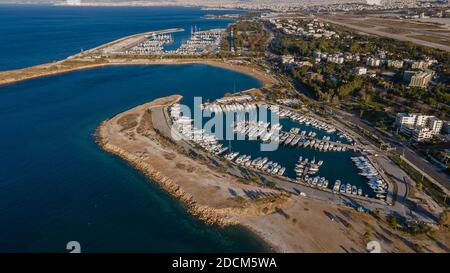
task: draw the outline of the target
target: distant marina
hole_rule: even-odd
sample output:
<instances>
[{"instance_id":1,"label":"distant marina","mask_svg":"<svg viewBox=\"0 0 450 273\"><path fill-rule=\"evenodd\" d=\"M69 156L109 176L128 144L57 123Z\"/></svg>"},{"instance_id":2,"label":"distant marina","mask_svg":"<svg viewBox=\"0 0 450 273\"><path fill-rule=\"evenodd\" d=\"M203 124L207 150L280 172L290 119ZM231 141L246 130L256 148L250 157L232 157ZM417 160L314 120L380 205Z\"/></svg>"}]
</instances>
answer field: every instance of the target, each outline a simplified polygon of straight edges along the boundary
<instances>
[{"instance_id":1,"label":"distant marina","mask_svg":"<svg viewBox=\"0 0 450 273\"><path fill-rule=\"evenodd\" d=\"M35 61L40 64L23 68L6 61L6 67L19 69L0 71L0 108L5 124L2 137L5 172L0 174L1 202L8 225L1 227L0 252L35 251L61 252L68 238L79 240L87 252L263 252L366 251L365 244L372 232L386 243L386 251L417 250L402 237L409 227L421 228L424 223L436 224L440 200L432 196L428 201L429 180L418 180L401 164L409 162L378 137L378 132L367 130L357 115L339 103L346 94L328 94L323 103L306 96L286 73L288 64L313 67L312 63L284 54L292 50L267 51L287 33L276 32L264 17L274 15L269 13L243 15L218 13L206 14L199 8L175 8L171 19L159 8L125 9L129 13L124 17L115 9L101 9L120 18L105 25L103 32L124 24L124 33L116 30L82 49L79 45L60 44L76 51L58 60ZM39 49L40 35L38 29L36 35L25 36L27 48ZM83 14L76 7L61 15L73 24L74 14ZM82 32L94 31L95 19L87 12L89 20ZM304 36L320 39L334 34L323 32ZM298 81L308 80L309 75L297 74ZM136 20L127 29L127 16ZM424 201L434 209L433 213L423 206ZM31 17L46 11L40 8ZM12 56L21 51L10 50ZM235 24L228 23L239 17Z\"/></svg>"},{"instance_id":2,"label":"distant marina","mask_svg":"<svg viewBox=\"0 0 450 273\"><path fill-rule=\"evenodd\" d=\"M1 219L8 219L8 225L2 225L0 240L0 252L64 252L68 238L75 238L83 245L83 252L167 252L172 251L195 252L267 252L271 249L252 233L237 227L223 229L207 225L187 213L184 207L158 187L149 182L146 177L114 156L101 150L92 136L100 121L131 107L181 89L186 97L201 95L214 99L236 86L236 91L261 86L258 81L243 74L212 66L183 64L175 67L160 65L114 66L78 71L1 86L0 110L4 123L9 129L3 132L0 138L4 148L1 157L4 164L0 177L2 188L0 202L4 210L0 213ZM205 29L224 27L231 21L202 19L204 13L192 8L132 8L121 10L106 7L100 9L69 7L25 6L20 9L3 5L0 9L2 25L2 70L20 68L53 61L80 52L80 48L90 48L132 33L181 25L189 31L172 35L175 44L189 38L190 21ZM18 40L11 32L18 28L27 29ZM44 23L38 27L33 22L37 16ZM24 51L20 49L23 44L36 50ZM93 31L92 25L98 24L100 19L103 23ZM209 86L219 84L212 94ZM43 32L49 39L37 39ZM66 31L72 31L70 36L60 34ZM160 16L164 17L171 25L161 21ZM208 85L198 85L206 80ZM54 11L61 13L55 18Z\"/></svg>"}]
</instances>

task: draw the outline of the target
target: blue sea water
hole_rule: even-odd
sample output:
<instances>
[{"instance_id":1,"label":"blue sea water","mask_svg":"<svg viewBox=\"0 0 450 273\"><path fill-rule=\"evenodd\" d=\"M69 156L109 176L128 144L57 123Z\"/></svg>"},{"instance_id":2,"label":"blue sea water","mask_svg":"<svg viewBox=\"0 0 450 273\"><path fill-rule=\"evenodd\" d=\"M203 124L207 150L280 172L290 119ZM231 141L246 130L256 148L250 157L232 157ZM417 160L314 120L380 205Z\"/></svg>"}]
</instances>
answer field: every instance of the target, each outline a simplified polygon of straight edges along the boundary
<instances>
[{"instance_id":1,"label":"blue sea water","mask_svg":"<svg viewBox=\"0 0 450 273\"><path fill-rule=\"evenodd\" d=\"M226 92L243 90L261 85L258 81L240 73L204 65L179 65L175 66L144 66L108 67L81 71L36 79L0 87L0 223L0 252L64 252L66 243L73 240L79 241L86 252L247 252L269 251L268 247L252 234L239 228L220 228L208 226L186 213L181 204L120 159L101 150L94 140L93 133L100 122L118 113L161 96L180 94L184 96L184 103L191 105L193 96L202 96L204 100L219 98ZM61 59L85 49L134 33L168 28L183 27L187 31L175 35L175 46L188 39L191 26L204 29L228 26L231 21L204 19L205 14L226 13L230 11L204 11L193 8L141 8L18 6L0 6L0 70L14 69ZM287 167L287 175L292 177L296 158L300 155L326 161L318 174L331 180L338 179L367 188L349 159L350 153L322 153L311 150L282 147L275 153L260 152L258 141L233 141L233 150L257 156L266 156ZM321 138L326 133L282 119L283 128L299 127L303 130L316 131Z\"/></svg>"},{"instance_id":2,"label":"blue sea water","mask_svg":"<svg viewBox=\"0 0 450 273\"><path fill-rule=\"evenodd\" d=\"M179 203L120 159L101 150L94 141L93 132L100 122L120 112L158 97L174 94L183 94L187 99L197 95L212 99L219 97L236 86L237 91L261 85L253 78L231 71L204 65L182 65L178 66L148 66L110 67L82 71L26 81L0 88L0 115L2 122L0 129L0 164L0 251L37 251L64 252L66 242L73 240L79 241L85 251L94 252L116 251L126 252L243 251L264 251L269 249L249 233L237 228L220 229L206 225L188 214Z\"/></svg>"},{"instance_id":3,"label":"blue sea water","mask_svg":"<svg viewBox=\"0 0 450 273\"><path fill-rule=\"evenodd\" d=\"M158 97L173 94L181 94L188 98L198 94L212 100L231 90L241 90L261 85L257 80L239 73L203 65L182 65L178 66L145 66L100 68L36 79L0 87L0 252L68 252L65 248L68 241L80 241L83 252L252 252L269 251L268 247L251 233L236 227L223 229L206 225L188 214L182 205L122 160L101 150L95 142L93 132L100 122L120 112ZM133 33L164 28L181 27L189 29L192 24L202 29L228 25L229 21L202 19L207 12L191 8L89 8L30 6L0 6L0 70L24 67L62 58L87 48ZM175 38L179 41L187 38L188 32Z\"/></svg>"},{"instance_id":4,"label":"blue sea water","mask_svg":"<svg viewBox=\"0 0 450 273\"><path fill-rule=\"evenodd\" d=\"M191 27L196 27L201 30L226 27L232 21L224 19L205 19L206 14L237 13L241 11L206 11L196 8L164 7L87 7L65 6L46 6L34 5L30 6L0 5L0 71L21 68L62 59L78 52L82 49L86 50L128 35L150 31L172 28L184 28L184 32L174 34L175 43L171 46L176 47L183 41L189 39Z\"/></svg>"}]
</instances>

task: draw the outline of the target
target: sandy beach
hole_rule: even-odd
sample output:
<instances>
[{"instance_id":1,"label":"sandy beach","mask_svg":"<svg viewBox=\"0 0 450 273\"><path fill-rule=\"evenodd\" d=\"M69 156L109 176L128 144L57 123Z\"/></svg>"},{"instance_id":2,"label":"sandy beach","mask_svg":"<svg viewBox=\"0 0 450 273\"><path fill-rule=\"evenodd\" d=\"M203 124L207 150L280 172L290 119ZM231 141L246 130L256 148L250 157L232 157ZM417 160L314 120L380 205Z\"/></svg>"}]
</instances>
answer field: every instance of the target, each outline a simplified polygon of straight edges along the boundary
<instances>
[{"instance_id":1,"label":"sandy beach","mask_svg":"<svg viewBox=\"0 0 450 273\"><path fill-rule=\"evenodd\" d=\"M30 79L49 76L76 71L108 66L133 65L169 65L192 64L204 64L240 72L258 79L265 87L269 88L278 81L274 77L261 70L257 67L237 64L232 62L220 59L201 59L199 58L193 59L127 59L113 58L105 61L97 61L95 62L75 60L67 61L62 61L50 64L39 65L27 68L0 72L0 86Z\"/></svg>"}]
</instances>

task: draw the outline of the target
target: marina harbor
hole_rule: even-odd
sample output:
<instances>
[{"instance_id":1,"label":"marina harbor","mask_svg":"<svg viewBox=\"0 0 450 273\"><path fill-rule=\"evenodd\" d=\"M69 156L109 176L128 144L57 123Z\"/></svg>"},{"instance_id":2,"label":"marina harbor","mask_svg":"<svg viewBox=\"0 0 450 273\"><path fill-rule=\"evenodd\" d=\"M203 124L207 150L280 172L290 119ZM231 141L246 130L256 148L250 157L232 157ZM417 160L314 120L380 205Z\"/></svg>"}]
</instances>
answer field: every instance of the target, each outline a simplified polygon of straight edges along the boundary
<instances>
[{"instance_id":1,"label":"marina harbor","mask_svg":"<svg viewBox=\"0 0 450 273\"><path fill-rule=\"evenodd\" d=\"M233 140L224 139L213 132L207 132L203 129L194 127L194 121L191 117L183 116L180 104L173 104L168 111L173 127L185 140L215 156L253 172L280 178L293 183L299 183L318 190L325 190L338 194L366 197L385 200L388 189L388 184L380 175L376 169L364 155L365 153L349 134L308 114L290 110L279 104L256 101L252 95L243 95L220 98L214 101L200 104L202 111L207 112L223 119L228 115L233 117L233 123L224 125L224 130L232 130ZM290 122L290 129L285 129L282 123L273 123L258 119L261 111L270 111L266 116L276 115L282 120ZM269 154L264 154L256 148L258 143L275 143L279 145L277 150ZM344 163L344 169L353 171L354 175L350 178L341 172ZM341 154L344 159L334 163L330 156ZM288 153L294 156L282 156ZM322 138L317 136L323 134Z\"/></svg>"},{"instance_id":2,"label":"marina harbor","mask_svg":"<svg viewBox=\"0 0 450 273\"><path fill-rule=\"evenodd\" d=\"M450 9L447 1L410 0L404 1L378 0L346 1L295 1L291 6L275 1L204 1L207 8L196 2L180 4L184 1L60 0L15 0L0 6L0 47L0 110L5 130L0 134L4 167L0 173L1 217L7 224L1 226L0 253L41 252L45 253L76 252L97 253L172 253L176 256L185 253L229 253L237 257L242 253L360 253L378 251L370 245L376 242L383 253L450 253L449 144L450 136L449 51L427 45L448 43ZM198 261L202 267L168 265L164 268L193 271L213 269L213 261L180 257L178 261ZM232 257L222 265L230 270L264 269L247 256L237 267ZM277 270L285 268L284 261L276 256Z\"/></svg>"},{"instance_id":3,"label":"marina harbor","mask_svg":"<svg viewBox=\"0 0 450 273\"><path fill-rule=\"evenodd\" d=\"M190 38L186 41L182 42L180 46L175 49L168 49L167 46L174 44L173 34L179 32L184 32L184 29L179 28L175 29L171 29L144 33L130 36L117 40L96 48L84 52L84 54L89 53L99 53L103 56L114 55L138 55L142 56L167 55L182 55L197 56L211 54L217 54L221 49L220 45L221 41L225 34L225 29L213 29L201 31L196 29L191 29Z\"/></svg>"}]
</instances>

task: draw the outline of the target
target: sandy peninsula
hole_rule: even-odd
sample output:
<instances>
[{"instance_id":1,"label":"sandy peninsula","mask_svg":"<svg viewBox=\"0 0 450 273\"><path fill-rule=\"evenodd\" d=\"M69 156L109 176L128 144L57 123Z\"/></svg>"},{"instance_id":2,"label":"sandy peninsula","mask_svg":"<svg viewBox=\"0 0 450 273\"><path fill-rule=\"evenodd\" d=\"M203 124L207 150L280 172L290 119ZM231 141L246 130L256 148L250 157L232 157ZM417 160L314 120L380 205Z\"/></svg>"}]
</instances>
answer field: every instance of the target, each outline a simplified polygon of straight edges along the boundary
<instances>
[{"instance_id":1,"label":"sandy peninsula","mask_svg":"<svg viewBox=\"0 0 450 273\"><path fill-rule=\"evenodd\" d=\"M53 63L39 65L21 69L0 72L0 85L4 85L35 78L44 77L59 74L82 70L108 66L137 65L170 65L193 64L204 64L240 72L251 76L259 80L266 87L270 87L278 81L273 76L252 65L244 65L232 60L228 60L213 58L208 59L194 58L175 58L153 59L140 58L135 59L119 58L111 58L95 60L78 59L74 58L70 58L65 60Z\"/></svg>"},{"instance_id":2,"label":"sandy peninsula","mask_svg":"<svg viewBox=\"0 0 450 273\"><path fill-rule=\"evenodd\" d=\"M421 240L421 244L426 246L427 250L434 252L444 252L436 242L415 238L410 238L391 229L384 222L368 214L358 212L348 208L302 196L294 195L282 190L269 188L237 174L230 163L216 158L192 146L183 140L176 141L171 138L170 123L166 110L168 106L181 100L181 96L177 95L158 99L131 109L103 122L97 129L97 140L103 149L122 158L182 202L190 213L210 224L223 226L232 225L241 225L256 233L278 252L366 252L367 240L376 240L382 243L382 252L413 252L415 241Z\"/></svg>"},{"instance_id":3,"label":"sandy peninsula","mask_svg":"<svg viewBox=\"0 0 450 273\"><path fill-rule=\"evenodd\" d=\"M439 241L450 241L448 237L438 241L426 237L411 237L390 228L382 217L358 212L352 209L329 202L299 195L285 189L269 188L247 176L236 166L201 150L182 140L174 141L171 137L170 124L166 110L168 106L181 100L181 96L172 96L157 99L124 112L102 123L97 130L97 139L100 146L105 150L122 158L184 204L188 212L210 224L222 226L235 225L243 226L259 235L278 252L365 252L368 240L376 240L381 243L383 252L416 252L418 243L428 252L448 252L448 248ZM149 33L143 33L126 37L73 56L61 61L20 69L0 72L0 85L79 70L118 65L163 65L204 64L234 70L256 78L268 89L277 84L278 80L258 66L244 61L238 58L229 60L212 57L196 58L164 56L130 56L116 55L110 53L134 43ZM265 92L255 89L250 91L261 95ZM176 29L157 32L178 31Z\"/></svg>"}]
</instances>

